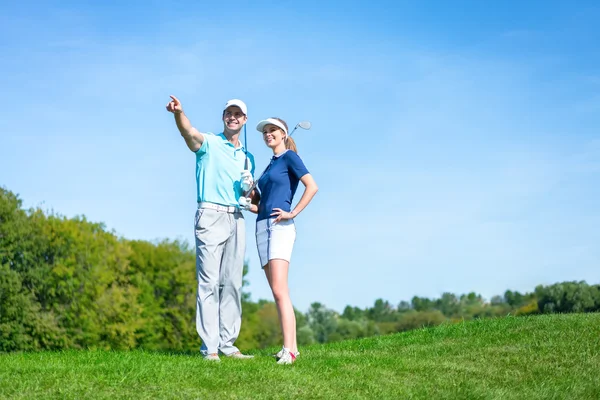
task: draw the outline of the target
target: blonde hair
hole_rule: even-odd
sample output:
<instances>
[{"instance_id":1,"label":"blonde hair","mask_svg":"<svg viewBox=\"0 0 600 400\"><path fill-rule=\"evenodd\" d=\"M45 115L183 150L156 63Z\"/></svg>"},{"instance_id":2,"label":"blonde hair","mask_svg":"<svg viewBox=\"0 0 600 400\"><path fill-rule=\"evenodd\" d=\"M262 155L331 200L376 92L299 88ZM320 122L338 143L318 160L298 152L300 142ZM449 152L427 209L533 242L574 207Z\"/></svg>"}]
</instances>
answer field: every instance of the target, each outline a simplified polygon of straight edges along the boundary
<instances>
[{"instance_id":1,"label":"blonde hair","mask_svg":"<svg viewBox=\"0 0 600 400\"><path fill-rule=\"evenodd\" d=\"M286 136L286 148L294 152L298 153L296 144L293 138L289 136Z\"/></svg>"},{"instance_id":2,"label":"blonde hair","mask_svg":"<svg viewBox=\"0 0 600 400\"><path fill-rule=\"evenodd\" d=\"M297 153L298 153L296 144L293 138L290 136L286 134L285 142L286 148ZM280 122L284 125L286 129L284 130L289 131L288 125L287 124L283 119L275 117L271 118L274 119Z\"/></svg>"}]
</instances>

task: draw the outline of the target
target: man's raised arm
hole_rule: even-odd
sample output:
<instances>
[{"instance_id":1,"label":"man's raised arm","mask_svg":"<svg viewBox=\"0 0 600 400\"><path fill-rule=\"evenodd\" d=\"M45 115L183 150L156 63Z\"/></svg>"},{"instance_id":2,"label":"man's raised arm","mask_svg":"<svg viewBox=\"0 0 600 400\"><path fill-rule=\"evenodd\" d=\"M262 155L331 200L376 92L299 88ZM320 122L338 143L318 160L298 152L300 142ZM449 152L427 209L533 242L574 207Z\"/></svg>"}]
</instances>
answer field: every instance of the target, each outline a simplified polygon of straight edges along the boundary
<instances>
[{"instance_id":1,"label":"man's raised arm","mask_svg":"<svg viewBox=\"0 0 600 400\"><path fill-rule=\"evenodd\" d=\"M204 140L203 134L193 127L191 123L183 111L181 103L176 97L171 95L171 100L166 107L167 111L172 112L174 115L177 126L189 149L194 152L198 151L202 145Z\"/></svg>"}]
</instances>

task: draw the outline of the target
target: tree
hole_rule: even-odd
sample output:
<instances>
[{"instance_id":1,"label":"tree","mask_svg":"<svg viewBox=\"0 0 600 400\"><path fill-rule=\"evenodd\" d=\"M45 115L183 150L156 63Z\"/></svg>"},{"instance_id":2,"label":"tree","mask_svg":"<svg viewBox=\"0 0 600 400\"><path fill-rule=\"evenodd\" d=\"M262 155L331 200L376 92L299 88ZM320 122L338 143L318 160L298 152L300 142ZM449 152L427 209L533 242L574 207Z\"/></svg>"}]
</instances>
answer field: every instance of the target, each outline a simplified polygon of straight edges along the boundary
<instances>
[{"instance_id":1,"label":"tree","mask_svg":"<svg viewBox=\"0 0 600 400\"><path fill-rule=\"evenodd\" d=\"M416 311L427 311L433 309L433 303L430 299L426 298L422 298L415 296L414 296L411 301L411 308Z\"/></svg>"},{"instance_id":2,"label":"tree","mask_svg":"<svg viewBox=\"0 0 600 400\"><path fill-rule=\"evenodd\" d=\"M32 294L22 287L20 276L16 272L11 270L7 264L2 264L0 268L0 352L4 352L20 350L59 349L65 346L64 331L58 327L56 318L50 314L40 312L39 305Z\"/></svg>"},{"instance_id":3,"label":"tree","mask_svg":"<svg viewBox=\"0 0 600 400\"><path fill-rule=\"evenodd\" d=\"M328 342L329 336L337 329L337 314L332 310L328 309L320 303L316 302L311 304L310 308L307 314L308 324L314 333L316 342L323 343Z\"/></svg>"},{"instance_id":4,"label":"tree","mask_svg":"<svg viewBox=\"0 0 600 400\"><path fill-rule=\"evenodd\" d=\"M410 303L404 300L400 302L397 307L397 311L400 313L402 313L410 311L412 308Z\"/></svg>"},{"instance_id":5,"label":"tree","mask_svg":"<svg viewBox=\"0 0 600 400\"><path fill-rule=\"evenodd\" d=\"M441 313L447 317L452 317L460 314L461 308L461 304L455 295L446 291L439 299L435 301L435 309L439 310Z\"/></svg>"},{"instance_id":6,"label":"tree","mask_svg":"<svg viewBox=\"0 0 600 400\"><path fill-rule=\"evenodd\" d=\"M346 306L342 314L342 318L343 318L350 321L357 321L362 319L365 318L365 312L361 309L357 307Z\"/></svg>"},{"instance_id":7,"label":"tree","mask_svg":"<svg viewBox=\"0 0 600 400\"><path fill-rule=\"evenodd\" d=\"M310 327L311 326L305 325L297 329L297 332L296 337L298 346L308 345L313 343L315 342L314 333Z\"/></svg>"},{"instance_id":8,"label":"tree","mask_svg":"<svg viewBox=\"0 0 600 400\"><path fill-rule=\"evenodd\" d=\"M373 307L367 310L366 314L369 319L376 322L389 322L394 320L395 311L389 302L382 299L377 299L375 302Z\"/></svg>"},{"instance_id":9,"label":"tree","mask_svg":"<svg viewBox=\"0 0 600 400\"><path fill-rule=\"evenodd\" d=\"M276 345L280 345L283 343L283 339L281 329L277 308L274 302L264 302L257 312L258 323L256 327L255 335L259 348L264 348Z\"/></svg>"},{"instance_id":10,"label":"tree","mask_svg":"<svg viewBox=\"0 0 600 400\"><path fill-rule=\"evenodd\" d=\"M504 299L506 303L508 303L511 307L516 308L522 306L524 303L524 297L522 294L517 291L514 292L510 290L507 290L504 295Z\"/></svg>"},{"instance_id":11,"label":"tree","mask_svg":"<svg viewBox=\"0 0 600 400\"><path fill-rule=\"evenodd\" d=\"M538 285L534 291L538 299L538 306L540 311L544 313L555 313L562 312L566 313L575 312L590 312L600 310L597 300L597 289L583 281L577 282L574 281L570 282L563 282L548 286Z\"/></svg>"},{"instance_id":12,"label":"tree","mask_svg":"<svg viewBox=\"0 0 600 400\"><path fill-rule=\"evenodd\" d=\"M141 307L140 320L144 322L137 329L136 334L138 347L155 350L195 350L199 348L199 341L195 326L196 289L195 264L195 252L184 243L165 240L154 244L146 241L127 241L131 251L128 256L129 267L127 271L127 280L138 289L137 300Z\"/></svg>"}]
</instances>

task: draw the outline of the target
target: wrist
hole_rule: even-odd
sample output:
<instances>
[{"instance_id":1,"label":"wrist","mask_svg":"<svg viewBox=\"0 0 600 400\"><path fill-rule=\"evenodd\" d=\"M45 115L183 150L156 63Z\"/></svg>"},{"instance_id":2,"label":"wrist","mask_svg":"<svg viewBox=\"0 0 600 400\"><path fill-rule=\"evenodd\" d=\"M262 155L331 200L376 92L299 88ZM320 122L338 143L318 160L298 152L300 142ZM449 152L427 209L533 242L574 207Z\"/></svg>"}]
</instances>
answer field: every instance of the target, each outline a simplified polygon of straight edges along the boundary
<instances>
[{"instance_id":1,"label":"wrist","mask_svg":"<svg viewBox=\"0 0 600 400\"><path fill-rule=\"evenodd\" d=\"M295 210L292 210L290 213L290 216L291 214L292 218L295 218L297 216L297 212L296 214Z\"/></svg>"}]
</instances>

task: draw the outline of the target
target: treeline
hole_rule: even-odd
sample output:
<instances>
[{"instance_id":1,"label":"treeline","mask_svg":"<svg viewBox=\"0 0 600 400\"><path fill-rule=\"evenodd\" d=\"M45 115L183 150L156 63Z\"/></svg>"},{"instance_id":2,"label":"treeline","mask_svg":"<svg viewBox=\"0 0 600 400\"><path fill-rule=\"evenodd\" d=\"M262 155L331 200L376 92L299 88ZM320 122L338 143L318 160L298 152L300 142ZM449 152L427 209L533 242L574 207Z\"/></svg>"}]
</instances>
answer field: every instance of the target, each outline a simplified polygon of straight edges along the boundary
<instances>
[{"instance_id":1,"label":"treeline","mask_svg":"<svg viewBox=\"0 0 600 400\"><path fill-rule=\"evenodd\" d=\"M198 351L200 343L195 330L195 252L185 243L167 240L157 243L120 239L102 224L88 221L83 217L70 219L38 209L22 210L22 201L12 192L0 187L0 351L82 348L123 349L141 348L151 350L178 351ZM459 296L447 292L437 299L415 297L409 302L402 301L395 306L382 299L376 300L373 306L363 309L347 306L341 315L319 303L313 303L306 313L296 310L299 343L327 342L385 334L467 319L555 312L591 312L600 310L600 286L577 282L567 282L548 286L539 286L531 293L506 292L503 296L496 296L488 302L475 292ZM243 350L281 345L277 312L273 301L251 302L249 293L244 293L242 330L237 343Z\"/></svg>"},{"instance_id":2,"label":"treeline","mask_svg":"<svg viewBox=\"0 0 600 400\"><path fill-rule=\"evenodd\" d=\"M376 300L373 307L364 309L347 306L340 317L331 312L329 333L322 334L321 341L328 341L379 334L385 334L438 325L447 322L451 323L478 318L487 318L511 315L528 315L544 313L600 312L600 285L588 285L585 281L580 282L565 282L546 286L540 285L536 287L534 292L522 294L516 291L506 291L503 296L495 296L488 302L474 292L457 296L451 293L445 293L438 299L415 297L410 302L402 301L395 307L387 301L380 299Z\"/></svg>"}]
</instances>

